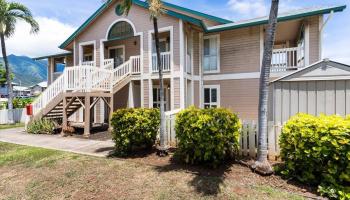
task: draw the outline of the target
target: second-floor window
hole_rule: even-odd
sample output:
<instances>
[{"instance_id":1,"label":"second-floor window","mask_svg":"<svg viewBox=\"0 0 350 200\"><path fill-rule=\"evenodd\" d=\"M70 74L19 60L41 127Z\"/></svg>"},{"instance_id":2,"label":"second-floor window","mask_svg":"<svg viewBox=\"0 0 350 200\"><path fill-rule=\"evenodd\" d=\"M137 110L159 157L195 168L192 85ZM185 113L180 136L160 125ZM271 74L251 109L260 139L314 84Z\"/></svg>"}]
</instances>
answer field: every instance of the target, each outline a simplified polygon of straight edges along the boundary
<instances>
[{"instance_id":1,"label":"second-floor window","mask_svg":"<svg viewBox=\"0 0 350 200\"><path fill-rule=\"evenodd\" d=\"M203 69L205 73L208 72L219 72L219 37L218 35L214 35L212 36L208 36L204 37L203 46Z\"/></svg>"}]
</instances>

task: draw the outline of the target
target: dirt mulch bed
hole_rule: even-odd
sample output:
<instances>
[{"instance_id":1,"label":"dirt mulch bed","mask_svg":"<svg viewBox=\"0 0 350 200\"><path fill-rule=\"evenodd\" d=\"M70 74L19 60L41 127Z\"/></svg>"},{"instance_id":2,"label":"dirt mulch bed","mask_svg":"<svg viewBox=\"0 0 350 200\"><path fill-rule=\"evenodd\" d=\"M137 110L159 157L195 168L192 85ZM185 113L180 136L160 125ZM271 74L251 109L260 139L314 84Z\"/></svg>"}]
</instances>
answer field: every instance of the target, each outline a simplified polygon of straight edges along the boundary
<instances>
[{"instance_id":1,"label":"dirt mulch bed","mask_svg":"<svg viewBox=\"0 0 350 200\"><path fill-rule=\"evenodd\" d=\"M156 153L156 149L152 149L152 150L135 152L127 157L122 158L111 155L110 158L130 161L135 163L148 165L156 167L160 171L166 172L173 171L182 171L199 176L210 177L221 177L224 179L231 179L244 185L264 185L272 187L281 189L292 194L297 194L305 198L310 199L327 199L317 195L317 188L312 186L308 186L294 180L286 180L277 175L266 176L262 176L257 174L253 172L247 167L243 165L238 161L229 162L222 166L216 169L204 166L195 166L186 164L174 159L173 155L174 155L176 149L170 149L168 156L164 157L159 157ZM236 191L238 193L245 191Z\"/></svg>"}]
</instances>

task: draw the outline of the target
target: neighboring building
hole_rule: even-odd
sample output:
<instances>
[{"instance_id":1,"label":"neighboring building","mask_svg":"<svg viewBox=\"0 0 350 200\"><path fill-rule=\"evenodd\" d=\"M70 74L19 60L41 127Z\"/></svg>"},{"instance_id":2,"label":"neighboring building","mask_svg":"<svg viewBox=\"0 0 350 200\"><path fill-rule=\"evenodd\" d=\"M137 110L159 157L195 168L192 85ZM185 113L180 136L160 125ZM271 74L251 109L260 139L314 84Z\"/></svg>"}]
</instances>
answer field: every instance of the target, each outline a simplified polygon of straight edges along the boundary
<instances>
[{"instance_id":1,"label":"neighboring building","mask_svg":"<svg viewBox=\"0 0 350 200\"><path fill-rule=\"evenodd\" d=\"M149 20L148 5L145 1L134 0L129 16L122 16L120 10L120 1L110 0L102 6L59 47L70 53L41 57L49 59L48 80L49 88L45 91L47 95L38 99L34 106L34 112L38 116L44 116L54 118L63 118L63 122L67 121L66 116L71 120L86 121L92 119L96 122L102 122L108 119L108 110L129 107L159 107L159 85L154 40L153 23ZM161 64L164 74L165 107L168 112L194 105L201 108L216 107L226 107L237 113L241 119L258 119L258 102L260 67L263 53L265 32L269 17L258 18L244 21L234 22L164 2L165 14L158 19L160 35ZM294 72L320 60L322 53L322 31L327 21L323 19L325 14L343 11L346 6L335 6L304 9L279 14L272 63L271 76L273 80ZM59 69L62 65L66 66L63 75ZM89 125L86 126L86 135L89 131ZM98 68L86 68L93 65ZM62 110L62 105L67 108ZM84 115L82 105L85 109Z\"/></svg>"},{"instance_id":2,"label":"neighboring building","mask_svg":"<svg viewBox=\"0 0 350 200\"><path fill-rule=\"evenodd\" d=\"M19 97L28 96L30 95L30 91L28 87L25 87L21 86L17 83L14 83L13 81L12 85L13 95L15 97ZM0 97L8 97L8 92L7 83L0 85Z\"/></svg>"},{"instance_id":3,"label":"neighboring building","mask_svg":"<svg viewBox=\"0 0 350 200\"><path fill-rule=\"evenodd\" d=\"M33 96L37 96L41 94L47 87L47 81L44 81L30 87L30 94Z\"/></svg>"}]
</instances>

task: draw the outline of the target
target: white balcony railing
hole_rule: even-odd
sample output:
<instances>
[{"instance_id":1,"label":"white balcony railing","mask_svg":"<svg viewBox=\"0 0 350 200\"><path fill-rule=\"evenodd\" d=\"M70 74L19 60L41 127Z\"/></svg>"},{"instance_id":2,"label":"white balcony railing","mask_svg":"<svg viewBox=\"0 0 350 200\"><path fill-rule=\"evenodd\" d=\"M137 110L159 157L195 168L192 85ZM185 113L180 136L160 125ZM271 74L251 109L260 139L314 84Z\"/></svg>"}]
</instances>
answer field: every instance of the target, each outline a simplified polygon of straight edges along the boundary
<instances>
[{"instance_id":1,"label":"white balcony railing","mask_svg":"<svg viewBox=\"0 0 350 200\"><path fill-rule=\"evenodd\" d=\"M105 69L112 70L113 68L114 59L105 59L103 62L103 66Z\"/></svg>"},{"instance_id":2,"label":"white balcony railing","mask_svg":"<svg viewBox=\"0 0 350 200\"><path fill-rule=\"evenodd\" d=\"M163 70L163 72L169 72L171 67L171 53L169 52L162 52L160 55L161 59L160 57L161 62L161 66ZM157 56L155 52L153 55L152 53L152 72L157 72L160 70L158 69Z\"/></svg>"},{"instance_id":3,"label":"white balcony railing","mask_svg":"<svg viewBox=\"0 0 350 200\"><path fill-rule=\"evenodd\" d=\"M95 66L95 62L93 61L85 61L80 64L83 66L93 66L91 67Z\"/></svg>"},{"instance_id":4,"label":"white balcony railing","mask_svg":"<svg viewBox=\"0 0 350 200\"><path fill-rule=\"evenodd\" d=\"M297 69L305 67L305 62L304 49L301 47L295 47L293 48L273 49L271 68L271 72L281 72L293 70L297 70Z\"/></svg>"}]
</instances>

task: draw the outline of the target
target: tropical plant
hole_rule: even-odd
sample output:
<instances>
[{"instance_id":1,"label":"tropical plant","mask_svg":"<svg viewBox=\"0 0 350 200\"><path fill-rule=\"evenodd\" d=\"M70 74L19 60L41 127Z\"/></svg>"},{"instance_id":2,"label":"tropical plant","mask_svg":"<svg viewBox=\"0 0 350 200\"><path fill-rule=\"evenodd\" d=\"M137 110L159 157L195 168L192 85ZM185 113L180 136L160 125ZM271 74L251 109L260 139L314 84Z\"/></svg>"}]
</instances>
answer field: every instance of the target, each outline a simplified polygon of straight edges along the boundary
<instances>
[{"instance_id":1,"label":"tropical plant","mask_svg":"<svg viewBox=\"0 0 350 200\"><path fill-rule=\"evenodd\" d=\"M261 70L259 88L259 96L258 119L258 152L258 156L256 161L251 167L256 171L265 175L274 173L267 159L267 128L268 92L268 86L270 75L271 61L272 57L272 53L275 36L277 21L278 8L279 0L272 0L269 18L268 26L266 32L263 57Z\"/></svg>"},{"instance_id":2,"label":"tropical plant","mask_svg":"<svg viewBox=\"0 0 350 200\"><path fill-rule=\"evenodd\" d=\"M2 65L0 62L0 85L4 85L7 81L6 75L6 71L3 67L2 69ZM14 75L12 72L10 75L11 82L13 80L14 76Z\"/></svg>"},{"instance_id":3,"label":"tropical plant","mask_svg":"<svg viewBox=\"0 0 350 200\"><path fill-rule=\"evenodd\" d=\"M175 155L184 162L192 164L206 164L212 167L216 167L224 162L225 160L234 156L238 149L239 143L239 137L241 128L241 124L237 115L226 109L222 108L198 109L194 107L190 107L179 112L176 118L176 123L175 127L178 144L178 148Z\"/></svg>"},{"instance_id":4,"label":"tropical plant","mask_svg":"<svg viewBox=\"0 0 350 200\"><path fill-rule=\"evenodd\" d=\"M116 145L116 154L120 156L125 156L132 152L133 148L151 148L155 143L158 131L160 120L159 110L154 108L150 109L142 108L130 108L126 109L120 109L113 113L112 121L111 122L113 129L112 133L114 141Z\"/></svg>"},{"instance_id":5,"label":"tropical plant","mask_svg":"<svg viewBox=\"0 0 350 200\"><path fill-rule=\"evenodd\" d=\"M156 53L159 77L159 81L160 93L159 91L160 99L160 145L158 148L158 155L161 156L166 156L168 153L168 148L166 142L166 137L167 139L165 128L165 118L164 95L164 87L163 74L161 64L160 51L159 36L158 23L158 19L164 11L162 7L162 1L160 0L147 0L147 1L149 5L149 11L150 17L153 22L154 30L154 36L156 49ZM128 15L132 5L132 0L123 0L121 6L122 9L124 14Z\"/></svg>"},{"instance_id":6,"label":"tropical plant","mask_svg":"<svg viewBox=\"0 0 350 200\"><path fill-rule=\"evenodd\" d=\"M13 108L12 100L13 98L13 93L12 89L10 72L8 60L6 51L5 38L11 37L15 32L15 26L18 19L23 20L28 23L31 27L31 33L37 33L39 30L39 25L33 17L31 11L27 7L22 4L14 2L8 2L5 0L0 0L0 36L2 53L5 66L8 91L8 107L11 111ZM9 122L14 124L13 118L13 114L9 114Z\"/></svg>"},{"instance_id":7,"label":"tropical plant","mask_svg":"<svg viewBox=\"0 0 350 200\"><path fill-rule=\"evenodd\" d=\"M295 178L302 182L314 185L318 185L320 193L331 198L344 199L350 199L350 121L339 116L335 115L330 116L322 115L317 117L307 114L298 114L287 121L282 130L279 142L281 150L281 158L284 162L284 166L280 169L282 174L290 178Z\"/></svg>"},{"instance_id":8,"label":"tropical plant","mask_svg":"<svg viewBox=\"0 0 350 200\"><path fill-rule=\"evenodd\" d=\"M52 121L48 119L40 119L29 123L27 127L27 132L31 134L53 134L55 129L55 123Z\"/></svg>"},{"instance_id":9,"label":"tropical plant","mask_svg":"<svg viewBox=\"0 0 350 200\"><path fill-rule=\"evenodd\" d=\"M13 107L16 108L25 108L25 106L33 102L33 98L14 98L13 101Z\"/></svg>"}]
</instances>

